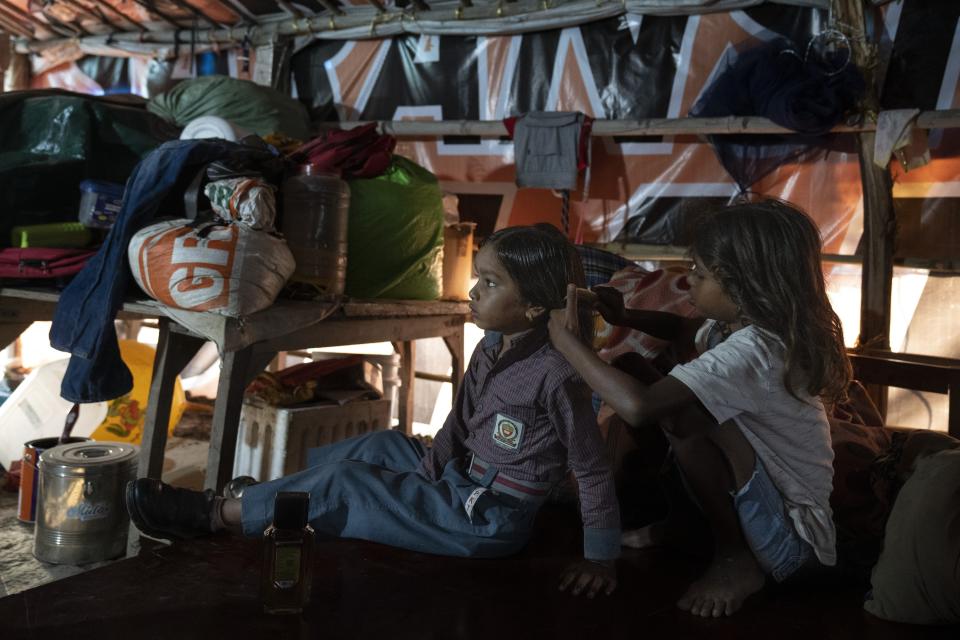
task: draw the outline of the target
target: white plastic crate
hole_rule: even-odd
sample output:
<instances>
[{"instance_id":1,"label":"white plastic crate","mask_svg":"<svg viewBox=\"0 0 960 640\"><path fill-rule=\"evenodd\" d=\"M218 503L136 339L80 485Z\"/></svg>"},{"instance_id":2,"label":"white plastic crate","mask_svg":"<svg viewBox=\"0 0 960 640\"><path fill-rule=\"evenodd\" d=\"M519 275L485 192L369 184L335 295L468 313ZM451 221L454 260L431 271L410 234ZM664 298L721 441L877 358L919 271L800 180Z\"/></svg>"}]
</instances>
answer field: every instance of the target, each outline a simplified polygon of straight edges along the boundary
<instances>
[{"instance_id":1,"label":"white plastic crate","mask_svg":"<svg viewBox=\"0 0 960 640\"><path fill-rule=\"evenodd\" d=\"M252 401L244 401L240 421L233 472L233 476L248 475L260 481L272 480L307 468L307 450L359 435L388 428L390 423L390 399L351 402L344 405L317 405L283 408Z\"/></svg>"}]
</instances>

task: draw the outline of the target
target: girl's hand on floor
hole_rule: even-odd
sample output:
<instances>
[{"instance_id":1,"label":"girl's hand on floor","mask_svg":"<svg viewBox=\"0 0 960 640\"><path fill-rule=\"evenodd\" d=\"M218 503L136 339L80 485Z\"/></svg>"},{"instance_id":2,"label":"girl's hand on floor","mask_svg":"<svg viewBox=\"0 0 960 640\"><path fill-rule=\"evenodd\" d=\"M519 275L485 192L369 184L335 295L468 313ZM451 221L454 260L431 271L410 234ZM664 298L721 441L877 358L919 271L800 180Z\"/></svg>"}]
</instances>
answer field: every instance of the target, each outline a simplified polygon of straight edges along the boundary
<instances>
[{"instance_id":1,"label":"girl's hand on floor","mask_svg":"<svg viewBox=\"0 0 960 640\"><path fill-rule=\"evenodd\" d=\"M572 564L565 570L559 585L559 591L568 591L575 596L585 593L588 598L593 598L597 593L612 594L617 586L615 560L603 561L594 561L585 559Z\"/></svg>"}]
</instances>

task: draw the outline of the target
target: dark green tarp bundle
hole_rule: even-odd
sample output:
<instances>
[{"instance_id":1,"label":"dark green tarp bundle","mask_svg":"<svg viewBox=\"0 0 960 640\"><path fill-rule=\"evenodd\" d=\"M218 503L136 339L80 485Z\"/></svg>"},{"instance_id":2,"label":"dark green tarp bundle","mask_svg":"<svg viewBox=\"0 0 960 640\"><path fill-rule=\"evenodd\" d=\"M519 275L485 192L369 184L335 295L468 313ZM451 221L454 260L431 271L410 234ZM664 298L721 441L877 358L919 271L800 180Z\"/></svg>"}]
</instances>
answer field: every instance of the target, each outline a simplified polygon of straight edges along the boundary
<instances>
[{"instance_id":1,"label":"dark green tarp bundle","mask_svg":"<svg viewBox=\"0 0 960 640\"><path fill-rule=\"evenodd\" d=\"M311 127L306 108L300 102L269 87L262 86L249 81L222 76L208 76L182 81L166 92L152 98L147 105L150 111L183 128L193 119L204 116L218 116L243 129L261 136L278 133L302 141L307 140L311 135Z\"/></svg>"},{"instance_id":2,"label":"dark green tarp bundle","mask_svg":"<svg viewBox=\"0 0 960 640\"><path fill-rule=\"evenodd\" d=\"M95 97L58 90L18 91L0 96L0 246L10 246L10 230L15 226L77 221L81 194L79 183L87 178L124 184L140 159L164 142L177 137L177 130L144 108L145 100L131 96L117 97Z\"/></svg>"},{"instance_id":3,"label":"dark green tarp bundle","mask_svg":"<svg viewBox=\"0 0 960 640\"><path fill-rule=\"evenodd\" d=\"M348 248L346 286L347 295L358 298L379 298L433 300L440 296L442 288L443 209L442 192L434 175L412 161L400 156L394 156L391 166L383 175L370 179L356 179L349 181L351 194L348 228Z\"/></svg>"}]
</instances>

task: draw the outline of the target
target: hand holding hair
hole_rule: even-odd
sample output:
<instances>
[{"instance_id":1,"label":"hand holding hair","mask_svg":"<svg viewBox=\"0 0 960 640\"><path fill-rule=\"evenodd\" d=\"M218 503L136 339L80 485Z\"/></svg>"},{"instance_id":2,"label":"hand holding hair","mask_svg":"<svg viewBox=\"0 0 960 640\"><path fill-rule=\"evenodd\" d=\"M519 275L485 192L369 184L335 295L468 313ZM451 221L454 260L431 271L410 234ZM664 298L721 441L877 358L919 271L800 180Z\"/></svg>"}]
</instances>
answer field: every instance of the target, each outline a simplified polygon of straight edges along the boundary
<instances>
[{"instance_id":1,"label":"hand holding hair","mask_svg":"<svg viewBox=\"0 0 960 640\"><path fill-rule=\"evenodd\" d=\"M583 289L579 289L573 284L568 284L567 289L564 323L565 328L575 335L579 334L578 298L582 292L593 295L589 290Z\"/></svg>"},{"instance_id":2,"label":"hand holding hair","mask_svg":"<svg viewBox=\"0 0 960 640\"><path fill-rule=\"evenodd\" d=\"M595 300L594 306L604 319L604 320L613 325L622 325L626 324L625 318L626 312L622 293L618 290L612 287L601 285L597 285L591 292Z\"/></svg>"}]
</instances>

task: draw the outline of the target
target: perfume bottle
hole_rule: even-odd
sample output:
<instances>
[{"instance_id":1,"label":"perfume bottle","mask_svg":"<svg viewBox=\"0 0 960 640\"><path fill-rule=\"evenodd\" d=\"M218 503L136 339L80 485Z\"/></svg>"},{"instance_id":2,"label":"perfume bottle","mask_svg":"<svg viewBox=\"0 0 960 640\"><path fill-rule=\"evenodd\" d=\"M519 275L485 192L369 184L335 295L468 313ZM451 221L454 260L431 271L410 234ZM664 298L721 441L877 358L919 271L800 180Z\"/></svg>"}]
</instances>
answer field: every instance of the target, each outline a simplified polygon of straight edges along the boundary
<instances>
[{"instance_id":1,"label":"perfume bottle","mask_svg":"<svg viewBox=\"0 0 960 640\"><path fill-rule=\"evenodd\" d=\"M277 614L299 613L309 600L312 580L312 555L314 531L308 522L309 493L300 492L279 492L275 499L273 524L264 531L264 562L261 580L261 599L266 613Z\"/></svg>"}]
</instances>

